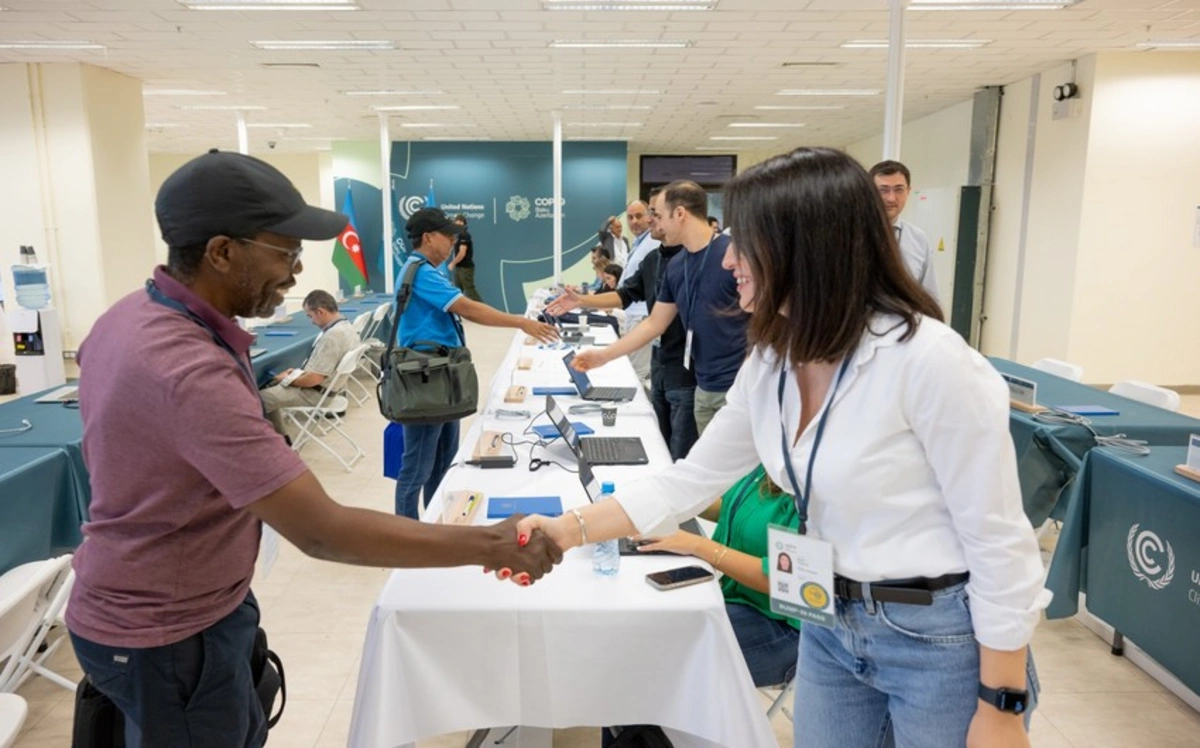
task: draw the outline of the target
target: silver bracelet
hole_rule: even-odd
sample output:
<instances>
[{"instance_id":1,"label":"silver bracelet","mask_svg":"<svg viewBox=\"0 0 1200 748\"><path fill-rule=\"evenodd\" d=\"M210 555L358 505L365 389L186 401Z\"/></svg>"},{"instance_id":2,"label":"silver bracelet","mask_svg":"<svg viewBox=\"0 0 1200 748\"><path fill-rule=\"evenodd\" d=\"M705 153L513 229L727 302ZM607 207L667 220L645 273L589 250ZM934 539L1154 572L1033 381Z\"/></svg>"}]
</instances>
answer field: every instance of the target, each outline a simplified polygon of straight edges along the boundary
<instances>
[{"instance_id":1,"label":"silver bracelet","mask_svg":"<svg viewBox=\"0 0 1200 748\"><path fill-rule=\"evenodd\" d=\"M583 515L579 509L572 509L571 511L578 523L581 537L580 546L588 544L586 530L586 524Z\"/></svg>"}]
</instances>

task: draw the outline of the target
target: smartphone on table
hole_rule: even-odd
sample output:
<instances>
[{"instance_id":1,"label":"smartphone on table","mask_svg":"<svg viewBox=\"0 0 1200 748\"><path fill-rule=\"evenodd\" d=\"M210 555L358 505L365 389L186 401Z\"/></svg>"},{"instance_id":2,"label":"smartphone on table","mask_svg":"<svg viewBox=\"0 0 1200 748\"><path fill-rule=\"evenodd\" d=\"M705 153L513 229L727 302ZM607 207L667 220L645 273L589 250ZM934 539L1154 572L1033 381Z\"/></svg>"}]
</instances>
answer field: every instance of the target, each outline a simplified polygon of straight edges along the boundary
<instances>
[{"instance_id":1,"label":"smartphone on table","mask_svg":"<svg viewBox=\"0 0 1200 748\"><path fill-rule=\"evenodd\" d=\"M664 591L706 582L713 579L714 575L711 571L699 566L686 566L659 572L652 573L646 575L647 583L656 588Z\"/></svg>"}]
</instances>

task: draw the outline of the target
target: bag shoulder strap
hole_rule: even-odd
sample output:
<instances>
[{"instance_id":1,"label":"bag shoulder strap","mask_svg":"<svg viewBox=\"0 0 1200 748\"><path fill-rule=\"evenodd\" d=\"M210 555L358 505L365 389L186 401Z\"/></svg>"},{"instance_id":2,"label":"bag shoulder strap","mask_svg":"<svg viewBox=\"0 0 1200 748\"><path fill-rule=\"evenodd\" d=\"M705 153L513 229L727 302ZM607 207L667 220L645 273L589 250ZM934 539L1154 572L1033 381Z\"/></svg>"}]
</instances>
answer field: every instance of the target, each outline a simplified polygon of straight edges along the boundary
<instances>
[{"instance_id":1,"label":"bag shoulder strap","mask_svg":"<svg viewBox=\"0 0 1200 748\"><path fill-rule=\"evenodd\" d=\"M412 288L416 275L421 265L426 263L425 259L417 254L417 259L407 266L398 289L395 302L397 311L396 311L394 328L388 338L386 349L381 359L381 364L386 367L398 338L403 314L411 300Z\"/></svg>"}]
</instances>

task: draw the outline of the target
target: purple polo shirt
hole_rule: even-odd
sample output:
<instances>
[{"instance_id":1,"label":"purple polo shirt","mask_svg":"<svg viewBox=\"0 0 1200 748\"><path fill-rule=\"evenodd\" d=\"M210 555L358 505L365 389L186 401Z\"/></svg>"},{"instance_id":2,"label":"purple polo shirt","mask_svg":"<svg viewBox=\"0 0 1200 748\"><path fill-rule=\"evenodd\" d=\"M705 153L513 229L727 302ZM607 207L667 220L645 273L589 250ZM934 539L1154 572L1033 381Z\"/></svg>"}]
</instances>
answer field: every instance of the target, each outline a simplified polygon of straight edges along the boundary
<instances>
[{"instance_id":1,"label":"purple polo shirt","mask_svg":"<svg viewBox=\"0 0 1200 748\"><path fill-rule=\"evenodd\" d=\"M65 617L71 631L89 640L111 646L141 648L173 644L203 630L232 612L248 594L262 526L247 506L301 476L308 468L264 419L255 384L231 354L217 343L209 332L187 316L156 301L143 288L121 299L98 319L80 350L80 406L84 428L83 452L92 480L91 521L82 527L85 538L74 557L76 580ZM159 267L153 277L159 289L205 321L249 366L247 353L253 337Z\"/></svg>"}]
</instances>

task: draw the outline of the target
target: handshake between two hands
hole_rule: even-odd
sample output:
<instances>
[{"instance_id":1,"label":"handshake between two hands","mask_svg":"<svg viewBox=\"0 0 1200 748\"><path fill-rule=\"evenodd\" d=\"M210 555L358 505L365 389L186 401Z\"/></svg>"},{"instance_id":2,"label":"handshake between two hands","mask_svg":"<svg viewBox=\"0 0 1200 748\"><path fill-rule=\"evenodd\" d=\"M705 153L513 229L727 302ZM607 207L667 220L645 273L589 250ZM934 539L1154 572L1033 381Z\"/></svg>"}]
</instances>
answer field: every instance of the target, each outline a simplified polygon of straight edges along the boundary
<instances>
[{"instance_id":1,"label":"handshake between two hands","mask_svg":"<svg viewBox=\"0 0 1200 748\"><path fill-rule=\"evenodd\" d=\"M552 518L536 515L526 516L514 515L503 522L488 528L496 532L496 540L492 548L491 558L484 570L485 574L494 572L498 579L511 581L521 586L528 586L547 573L562 560L564 551L577 544L567 534Z\"/></svg>"}]
</instances>

